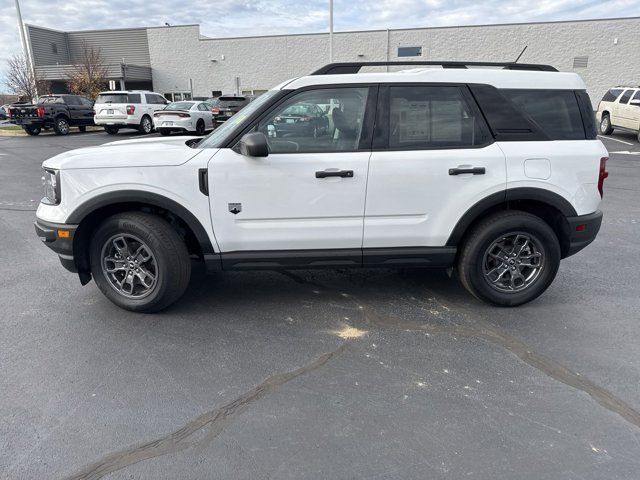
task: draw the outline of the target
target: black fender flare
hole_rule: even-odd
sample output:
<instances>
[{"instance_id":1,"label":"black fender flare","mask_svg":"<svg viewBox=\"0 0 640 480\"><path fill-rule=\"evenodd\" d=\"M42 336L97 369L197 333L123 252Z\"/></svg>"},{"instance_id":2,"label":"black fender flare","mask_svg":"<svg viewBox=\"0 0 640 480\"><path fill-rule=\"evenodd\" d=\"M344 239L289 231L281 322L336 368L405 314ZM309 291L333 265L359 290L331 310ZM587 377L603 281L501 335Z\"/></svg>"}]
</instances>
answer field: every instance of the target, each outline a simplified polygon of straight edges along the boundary
<instances>
[{"instance_id":1,"label":"black fender flare","mask_svg":"<svg viewBox=\"0 0 640 480\"><path fill-rule=\"evenodd\" d=\"M66 223L71 224L79 224L90 214L101 208L116 204L137 203L146 204L167 210L181 218L193 232L201 248L205 261L210 260L217 257L209 236L200 221L186 208L173 200L158 194L144 191L132 190L119 190L98 195L86 201L74 209L68 217Z\"/></svg>"},{"instance_id":2,"label":"black fender flare","mask_svg":"<svg viewBox=\"0 0 640 480\"><path fill-rule=\"evenodd\" d=\"M554 192L542 188L521 187L506 190L489 195L475 204L467 210L457 223L447 241L446 246L456 246L459 244L470 225L479 218L482 213L494 207L513 201L529 200L539 202L554 207L566 217L573 217L578 215L575 209L565 198Z\"/></svg>"}]
</instances>

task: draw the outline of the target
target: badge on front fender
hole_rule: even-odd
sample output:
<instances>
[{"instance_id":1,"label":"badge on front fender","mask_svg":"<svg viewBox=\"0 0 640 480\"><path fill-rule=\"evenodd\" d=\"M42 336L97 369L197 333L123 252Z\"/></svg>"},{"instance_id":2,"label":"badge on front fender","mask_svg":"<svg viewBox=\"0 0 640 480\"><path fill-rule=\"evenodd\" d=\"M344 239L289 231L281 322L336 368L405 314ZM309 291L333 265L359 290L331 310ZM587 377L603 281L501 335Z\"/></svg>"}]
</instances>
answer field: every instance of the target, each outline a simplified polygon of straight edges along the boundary
<instances>
[{"instance_id":1,"label":"badge on front fender","mask_svg":"<svg viewBox=\"0 0 640 480\"><path fill-rule=\"evenodd\" d=\"M235 215L236 214L240 213L242 211L242 207L241 203L229 203L228 206L229 212L230 212Z\"/></svg>"}]
</instances>

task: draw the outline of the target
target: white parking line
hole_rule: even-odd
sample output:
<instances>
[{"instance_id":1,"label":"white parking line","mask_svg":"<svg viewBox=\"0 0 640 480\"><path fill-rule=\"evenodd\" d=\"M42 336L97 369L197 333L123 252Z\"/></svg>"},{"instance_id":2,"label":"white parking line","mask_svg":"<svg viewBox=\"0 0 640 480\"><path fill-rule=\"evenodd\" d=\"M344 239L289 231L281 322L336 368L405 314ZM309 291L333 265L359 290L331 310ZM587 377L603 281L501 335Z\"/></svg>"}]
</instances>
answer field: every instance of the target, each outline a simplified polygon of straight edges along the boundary
<instances>
[{"instance_id":1,"label":"white parking line","mask_svg":"<svg viewBox=\"0 0 640 480\"><path fill-rule=\"evenodd\" d=\"M604 139L615 141L628 145L633 145L633 143L628 142L614 138L600 135L598 135L599 138Z\"/></svg>"},{"instance_id":2,"label":"white parking line","mask_svg":"<svg viewBox=\"0 0 640 480\"><path fill-rule=\"evenodd\" d=\"M631 155L640 155L640 152L621 151L620 151L617 151L613 152L608 152L614 154Z\"/></svg>"}]
</instances>

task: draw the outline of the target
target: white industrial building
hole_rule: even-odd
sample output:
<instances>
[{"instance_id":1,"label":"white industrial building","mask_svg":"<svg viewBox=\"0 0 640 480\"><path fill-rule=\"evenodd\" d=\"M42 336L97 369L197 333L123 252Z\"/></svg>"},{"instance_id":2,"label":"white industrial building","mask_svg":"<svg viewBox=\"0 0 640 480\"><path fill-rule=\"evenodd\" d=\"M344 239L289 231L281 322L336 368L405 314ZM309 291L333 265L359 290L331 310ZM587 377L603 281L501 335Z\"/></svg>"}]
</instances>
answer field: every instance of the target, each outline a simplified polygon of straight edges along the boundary
<instances>
[{"instance_id":1,"label":"white industrial building","mask_svg":"<svg viewBox=\"0 0 640 480\"><path fill-rule=\"evenodd\" d=\"M321 33L225 38L211 38L203 35L198 25L189 25L67 32L26 25L27 41L34 66L41 76L51 81L55 90L63 90L66 73L77 60L84 45L99 47L108 67L109 77L120 83L119 87L152 89L169 97L208 97L221 93L259 93L289 78L304 75L329 62L329 33ZM613 85L640 85L640 17L611 19L450 27L437 27L340 32L333 35L333 60L337 62L354 61L425 60L512 61L526 48L519 61L523 63L540 63L552 65L562 71L577 72L584 79L594 103Z\"/></svg>"}]
</instances>

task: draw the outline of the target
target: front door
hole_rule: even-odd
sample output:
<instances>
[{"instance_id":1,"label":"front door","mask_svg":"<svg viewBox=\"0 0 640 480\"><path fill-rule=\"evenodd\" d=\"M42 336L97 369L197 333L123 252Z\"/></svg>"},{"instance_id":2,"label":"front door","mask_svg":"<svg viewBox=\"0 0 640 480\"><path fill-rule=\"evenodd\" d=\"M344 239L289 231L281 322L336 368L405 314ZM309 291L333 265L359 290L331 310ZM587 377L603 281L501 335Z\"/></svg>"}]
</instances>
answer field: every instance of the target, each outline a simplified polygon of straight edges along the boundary
<instances>
[{"instance_id":1,"label":"front door","mask_svg":"<svg viewBox=\"0 0 640 480\"><path fill-rule=\"evenodd\" d=\"M388 249L387 258L394 258L394 250L401 256L403 247L443 247L457 222L474 203L491 194L506 189L506 172L505 157L498 145L494 143L483 118L465 86L418 85L392 86L381 88L373 152L371 157L364 224L365 263L373 263L381 258L378 249Z\"/></svg>"},{"instance_id":2,"label":"front door","mask_svg":"<svg viewBox=\"0 0 640 480\"><path fill-rule=\"evenodd\" d=\"M270 152L266 158L246 157L229 148L220 149L211 159L208 170L212 221L225 266L230 267L252 263L295 264L297 258L302 264L360 264L361 257L363 221L371 129L362 127L373 116L365 112L370 89L366 87L316 88L290 95L260 119L250 130L264 133L268 140ZM305 111L321 111L321 116L304 115Z\"/></svg>"}]
</instances>

